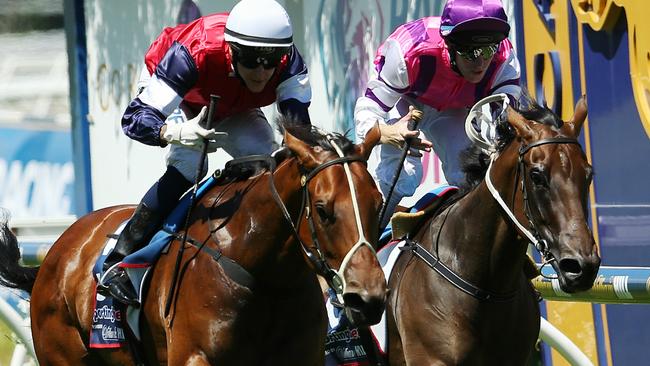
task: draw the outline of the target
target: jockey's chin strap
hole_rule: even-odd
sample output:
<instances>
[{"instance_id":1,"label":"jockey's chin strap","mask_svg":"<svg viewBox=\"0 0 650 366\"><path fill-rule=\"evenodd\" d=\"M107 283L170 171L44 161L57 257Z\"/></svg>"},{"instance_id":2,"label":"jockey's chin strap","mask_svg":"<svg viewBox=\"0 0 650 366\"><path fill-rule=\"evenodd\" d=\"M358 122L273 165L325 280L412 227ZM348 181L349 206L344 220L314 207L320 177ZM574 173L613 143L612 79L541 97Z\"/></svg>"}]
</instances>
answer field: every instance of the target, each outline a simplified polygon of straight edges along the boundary
<instances>
[{"instance_id":1,"label":"jockey's chin strap","mask_svg":"<svg viewBox=\"0 0 650 366\"><path fill-rule=\"evenodd\" d=\"M342 296L345 291L347 283L344 274L350 260L356 251L363 246L367 246L375 254L375 250L364 235L355 188L348 163L356 161L365 162L360 156L345 156L332 135L327 135L328 140L340 157L324 163L309 172L304 172L301 177L302 197L301 207L297 220L298 226L295 225L289 213L276 190L272 175L270 180L272 193L284 216L291 226L294 236L301 246L305 254L314 267L317 273L325 278L328 284L335 292L340 303L344 303ZM347 253L342 261L338 271L333 269L326 260L323 253L318 239L311 209L311 201L308 186L308 182L320 172L329 167L337 164L343 164L350 189L356 224L359 237L356 243ZM303 211L308 222L313 243L311 247L307 246L300 237L298 231Z\"/></svg>"},{"instance_id":2,"label":"jockey's chin strap","mask_svg":"<svg viewBox=\"0 0 650 366\"><path fill-rule=\"evenodd\" d=\"M518 164L515 182L519 181L521 175L521 187L524 206L524 210L530 229L524 227L515 216L511 209L506 204L493 184L491 178L491 170L493 163L497 158L496 154L491 154L491 160L485 175L485 181L488 189L492 195L518 229L520 233L528 239L542 256L544 260L545 265L555 260L549 249L548 244L541 236L538 231L532 217L526 184L525 163L523 158L528 151L535 147L547 144L580 144L575 138L566 138L558 137L556 138L549 138L536 141L528 145L522 145L519 150ZM516 189L513 192L513 208L514 206L514 200Z\"/></svg>"}]
</instances>

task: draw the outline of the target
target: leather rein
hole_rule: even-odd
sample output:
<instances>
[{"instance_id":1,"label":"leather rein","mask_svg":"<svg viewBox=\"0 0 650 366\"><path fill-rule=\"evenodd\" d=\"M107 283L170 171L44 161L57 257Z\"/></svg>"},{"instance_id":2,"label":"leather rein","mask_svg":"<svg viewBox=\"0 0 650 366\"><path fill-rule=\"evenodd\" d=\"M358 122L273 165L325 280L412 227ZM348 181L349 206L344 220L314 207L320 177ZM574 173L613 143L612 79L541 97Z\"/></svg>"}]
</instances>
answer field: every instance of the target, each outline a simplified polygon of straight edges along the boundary
<instances>
[{"instance_id":1,"label":"leather rein","mask_svg":"<svg viewBox=\"0 0 650 366\"><path fill-rule=\"evenodd\" d=\"M269 180L272 194L282 213L292 230L292 234L303 250L306 256L315 269L316 273L326 279L327 283L336 294L340 303L344 303L342 296L345 290L346 284L344 276L344 271L352 256L360 247L367 246L372 252L376 254L374 247L368 241L363 233L354 183L351 178L351 174L348 164L354 162L361 162L365 164L366 160L359 156L345 156L334 140L334 136L327 135L328 140L340 157L326 162L309 171L301 169L301 207L295 224L277 191L272 174ZM349 250L342 261L338 271L333 269L324 257L317 235L316 228L311 210L311 199L308 187L309 181L322 171L336 165L343 165L347 176L347 180L351 191L351 197L355 214L356 223L359 237L356 244ZM303 213L307 220L310 230L313 246L308 246L299 236L299 227Z\"/></svg>"},{"instance_id":2,"label":"leather rein","mask_svg":"<svg viewBox=\"0 0 650 366\"><path fill-rule=\"evenodd\" d=\"M529 239L547 263L555 260L549 249L547 242L540 235L532 216L526 185L525 163L523 158L527 152L536 147L548 144L580 144L575 138L556 137L543 139L527 145L521 145L518 154L517 172L515 178L515 187L519 181L521 175L521 183L522 197L524 204L524 212L528 221L529 229L527 229L520 223L506 204L492 183L490 175L492 164L496 159L495 154L491 160L485 175L485 181L489 191L518 229L521 235ZM517 295L517 290L506 293L497 293L485 290L464 279L418 243L407 237L405 246L399 249L406 251L411 251L429 266L458 289L481 301L492 302L504 302L511 301ZM438 235L441 232L447 217L446 215L439 230ZM513 208L515 194L516 188L513 192Z\"/></svg>"}]
</instances>

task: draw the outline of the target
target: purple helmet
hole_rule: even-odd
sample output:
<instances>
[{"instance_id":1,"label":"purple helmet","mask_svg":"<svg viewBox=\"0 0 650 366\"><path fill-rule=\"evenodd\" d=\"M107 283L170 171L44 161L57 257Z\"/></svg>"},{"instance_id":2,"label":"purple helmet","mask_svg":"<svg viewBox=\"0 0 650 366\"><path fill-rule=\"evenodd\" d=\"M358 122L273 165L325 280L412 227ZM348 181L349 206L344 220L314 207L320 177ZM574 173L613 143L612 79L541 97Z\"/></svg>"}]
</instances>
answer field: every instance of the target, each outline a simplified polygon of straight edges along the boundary
<instances>
[{"instance_id":1,"label":"purple helmet","mask_svg":"<svg viewBox=\"0 0 650 366\"><path fill-rule=\"evenodd\" d=\"M442 12L441 19L440 34L447 41L458 46L466 46L494 44L498 43L508 36L510 27L507 21L508 20L500 0L447 0Z\"/></svg>"}]
</instances>

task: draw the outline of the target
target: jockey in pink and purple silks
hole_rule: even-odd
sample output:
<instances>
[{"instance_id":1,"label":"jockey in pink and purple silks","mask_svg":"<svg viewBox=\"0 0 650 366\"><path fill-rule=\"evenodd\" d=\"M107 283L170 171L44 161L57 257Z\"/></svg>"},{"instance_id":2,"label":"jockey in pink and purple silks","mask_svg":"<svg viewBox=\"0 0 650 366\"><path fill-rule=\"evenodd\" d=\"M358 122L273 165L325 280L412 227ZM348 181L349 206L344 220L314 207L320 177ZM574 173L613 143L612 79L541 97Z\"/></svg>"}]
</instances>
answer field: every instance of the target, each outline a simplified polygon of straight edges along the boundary
<instances>
[{"instance_id":1,"label":"jockey in pink and purple silks","mask_svg":"<svg viewBox=\"0 0 650 366\"><path fill-rule=\"evenodd\" d=\"M522 92L519 84L520 68L511 43L507 38L510 28L500 0L447 0L441 17L426 17L399 26L379 48L375 59L376 73L369 81L364 96L358 98L354 113L357 138L362 140L375 123L379 122L382 134L380 146L376 147L379 160L377 168L372 172L385 198L400 163L401 150L406 138L413 137L411 147L428 151L432 148L441 160L443 171L448 184L462 185L464 180L459 161L460 152L471 145L464 128L464 120L469 110L478 100L496 93L505 93L515 102ZM419 152L415 150L404 162L401 173L387 206L384 226L402 198L413 194L422 178L423 170ZM417 131L409 131L406 126L411 117L410 105L420 109L424 114Z\"/></svg>"},{"instance_id":2,"label":"jockey in pink and purple silks","mask_svg":"<svg viewBox=\"0 0 650 366\"><path fill-rule=\"evenodd\" d=\"M125 257L144 246L176 204L178 200L207 169L207 163L203 172L197 172L200 161L206 158L203 153L205 141L210 141L206 152L211 152L220 147L233 157L256 154L270 154L276 147L273 131L260 108L276 102L280 113L293 116L306 124L310 123L308 108L311 98L311 92L306 65L294 44L292 26L286 10L274 0L242 0L236 4L230 12L208 15L189 23L165 29L151 45L145 57L145 66L138 84L138 94L130 103L122 117L122 129L128 137L148 145L163 147L171 145L166 158L167 170L145 195L118 239L114 249L103 264L105 272L99 282L98 290L126 304L138 305L137 296L122 262ZM221 96L216 109L213 129L207 129L199 124L205 114L212 94ZM174 118L168 118L177 107L187 116L187 121L176 123ZM217 132L227 132L226 139Z\"/></svg>"}]
</instances>

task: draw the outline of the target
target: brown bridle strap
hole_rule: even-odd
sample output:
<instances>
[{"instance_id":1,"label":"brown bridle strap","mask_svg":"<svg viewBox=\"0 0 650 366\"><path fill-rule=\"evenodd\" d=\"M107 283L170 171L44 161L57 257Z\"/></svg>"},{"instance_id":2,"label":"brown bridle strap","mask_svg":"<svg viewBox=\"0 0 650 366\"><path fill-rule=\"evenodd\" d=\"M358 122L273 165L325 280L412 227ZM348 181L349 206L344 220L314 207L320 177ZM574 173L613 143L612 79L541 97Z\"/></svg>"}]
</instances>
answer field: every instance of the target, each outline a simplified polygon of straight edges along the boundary
<instances>
[{"instance_id":1,"label":"brown bridle strap","mask_svg":"<svg viewBox=\"0 0 650 366\"><path fill-rule=\"evenodd\" d=\"M521 157L532 148L535 147L547 144L575 144L580 145L579 141L573 138L555 137L557 138L548 138L539 140L532 143L528 145L522 145L519 150L519 156Z\"/></svg>"},{"instance_id":2,"label":"brown bridle strap","mask_svg":"<svg viewBox=\"0 0 650 366\"><path fill-rule=\"evenodd\" d=\"M519 150L518 166L515 181L515 185L519 178L517 177L521 176L521 182L522 196L524 207L524 212L529 223L529 230L537 241L532 241L535 247L543 258L545 263L555 260L550 252L546 240L542 238L537 229L532 217L526 184L525 163L523 158L525 154L533 148L536 147L548 144L573 144L580 145L578 141L573 138L557 137L555 138L548 138L539 140L527 145L522 144Z\"/></svg>"},{"instance_id":3,"label":"brown bridle strap","mask_svg":"<svg viewBox=\"0 0 650 366\"><path fill-rule=\"evenodd\" d=\"M496 159L494 154L491 160L485 175L485 181L488 188L493 197L498 203L523 235L527 237L544 258L547 262L553 260L545 240L543 240L536 229L531 215L526 193L523 156L534 147L550 144L579 144L578 140L571 138L546 138L527 145L522 145L519 150L519 155L517 172L515 178L516 183L519 179L520 172L521 170L524 206L525 213L529 222L530 230L521 225L512 212L503 200L491 181L490 175L492 164ZM503 294L495 293L484 290L467 281L448 267L443 264L440 260L419 244L407 238L406 245L399 249L412 252L430 267L457 288L464 292L481 301L496 302L502 302L509 301L513 299L517 291ZM442 232L442 224L441 226L438 233Z\"/></svg>"},{"instance_id":4,"label":"brown bridle strap","mask_svg":"<svg viewBox=\"0 0 650 366\"><path fill-rule=\"evenodd\" d=\"M298 225L300 224L300 219L305 211L307 220L310 226L310 230L313 243L312 248L308 247L300 237L298 230L299 227L294 223L275 186L273 176L273 170L271 170L270 183L271 192L282 213L286 220L290 225L292 230L292 234L301 246L305 254L314 267L317 274L325 278L329 286L338 293L342 291L344 287L344 282L337 272L329 264L322 253L320 244L318 240L315 227L310 210L310 198L307 183L320 172L327 168L335 165L344 164L357 161L362 162L366 161L359 156L343 156L324 163L311 170L307 175L302 175L301 179L302 193L302 200L297 220Z\"/></svg>"},{"instance_id":5,"label":"brown bridle strap","mask_svg":"<svg viewBox=\"0 0 650 366\"><path fill-rule=\"evenodd\" d=\"M492 165L496 159L494 154L489 165L485 177L486 186L494 198L518 229L522 235L529 239L530 241L545 259L549 258L550 254L548 247L544 239L542 239L536 229L529 212L529 206L527 200L527 192L525 188L525 174L523 174L524 166L523 157L531 148L549 144L579 144L578 140L571 138L567 138L560 137L556 138L549 138L536 141L528 145L522 145L519 150L519 155L517 172L515 180L518 181L518 176L522 175L522 188L524 199L525 213L528 219L531 230L524 227L514 215L492 183L490 174Z\"/></svg>"}]
</instances>

